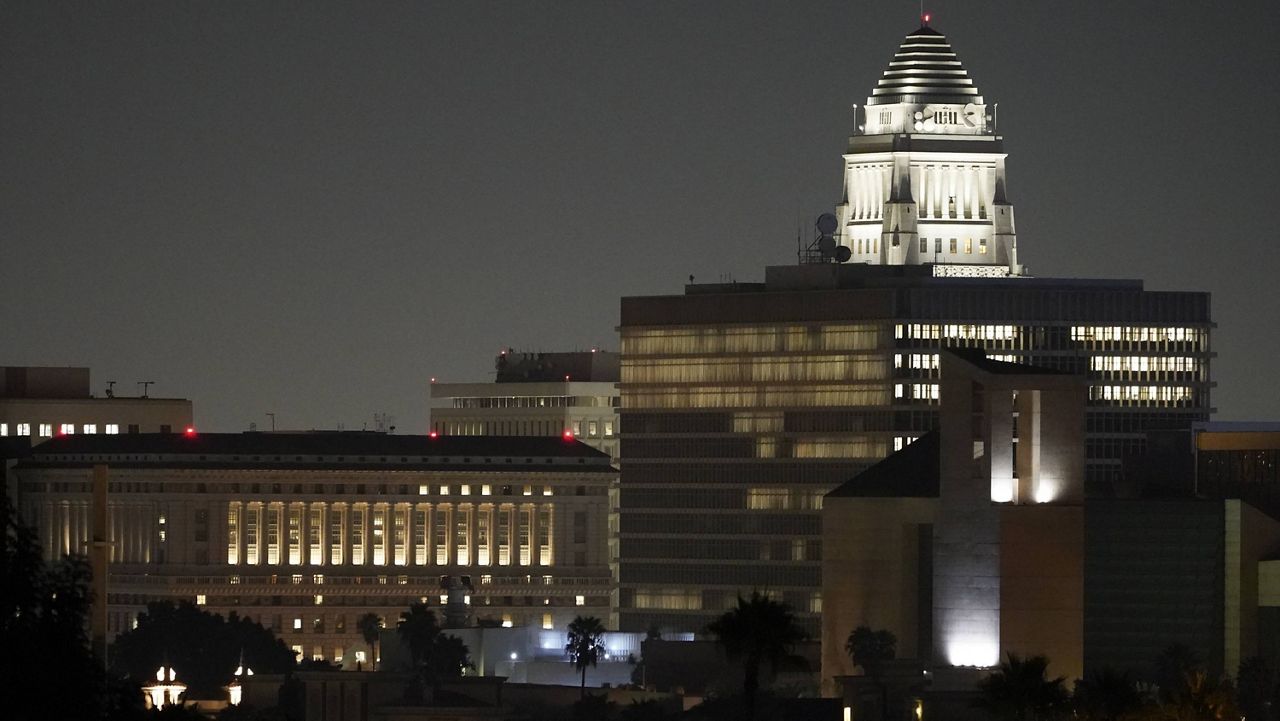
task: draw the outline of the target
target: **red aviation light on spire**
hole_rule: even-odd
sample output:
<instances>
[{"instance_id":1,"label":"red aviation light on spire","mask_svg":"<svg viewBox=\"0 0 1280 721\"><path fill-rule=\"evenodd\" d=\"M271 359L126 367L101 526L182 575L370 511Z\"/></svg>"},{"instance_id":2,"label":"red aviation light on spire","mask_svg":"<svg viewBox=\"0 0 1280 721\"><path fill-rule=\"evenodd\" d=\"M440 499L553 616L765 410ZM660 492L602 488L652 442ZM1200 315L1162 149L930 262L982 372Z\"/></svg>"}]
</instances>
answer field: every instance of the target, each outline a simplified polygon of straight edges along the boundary
<instances>
[{"instance_id":1,"label":"red aviation light on spire","mask_svg":"<svg viewBox=\"0 0 1280 721\"><path fill-rule=\"evenodd\" d=\"M921 18L923 24L927 26L931 19L931 13L922 13Z\"/></svg>"}]
</instances>

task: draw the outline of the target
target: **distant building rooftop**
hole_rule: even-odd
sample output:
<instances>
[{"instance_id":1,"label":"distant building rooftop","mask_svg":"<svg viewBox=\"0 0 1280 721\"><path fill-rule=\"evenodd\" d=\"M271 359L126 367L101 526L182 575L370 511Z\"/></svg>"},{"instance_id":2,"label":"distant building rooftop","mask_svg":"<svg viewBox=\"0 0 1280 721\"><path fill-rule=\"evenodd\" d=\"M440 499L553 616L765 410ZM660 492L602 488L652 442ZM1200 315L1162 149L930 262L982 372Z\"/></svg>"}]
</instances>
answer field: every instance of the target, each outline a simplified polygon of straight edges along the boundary
<instances>
[{"instance_id":1,"label":"distant building rooftop","mask_svg":"<svg viewBox=\"0 0 1280 721\"><path fill-rule=\"evenodd\" d=\"M558 352L520 352L508 349L499 353L495 360L496 383L548 382L618 382L620 377L620 364L618 353L595 349L588 351Z\"/></svg>"},{"instance_id":2,"label":"distant building rooftop","mask_svg":"<svg viewBox=\"0 0 1280 721\"><path fill-rule=\"evenodd\" d=\"M90 398L90 372L88 367L22 367L6 366L0 368L0 398L47 399L79 399Z\"/></svg>"},{"instance_id":3,"label":"distant building rooftop","mask_svg":"<svg viewBox=\"0 0 1280 721\"><path fill-rule=\"evenodd\" d=\"M116 465L171 463L186 466L200 465L219 466L269 465L273 467L326 466L396 468L469 469L473 470L535 466L544 470L571 470L585 472L612 472L609 456L578 441L555 437L418 436L360 432L270 433L250 432L235 434L229 433L85 435L79 434L54 437L32 449L27 465L107 462Z\"/></svg>"}]
</instances>

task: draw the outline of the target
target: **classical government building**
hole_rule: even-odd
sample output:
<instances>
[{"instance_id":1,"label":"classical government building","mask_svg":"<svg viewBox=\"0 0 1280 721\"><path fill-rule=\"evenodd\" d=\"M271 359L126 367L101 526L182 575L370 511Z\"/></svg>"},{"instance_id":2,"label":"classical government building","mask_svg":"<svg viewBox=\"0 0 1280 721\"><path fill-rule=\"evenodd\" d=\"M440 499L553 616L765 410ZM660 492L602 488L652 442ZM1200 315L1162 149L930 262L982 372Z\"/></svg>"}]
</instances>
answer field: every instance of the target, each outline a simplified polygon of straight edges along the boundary
<instances>
[{"instance_id":1,"label":"classical government building","mask_svg":"<svg viewBox=\"0 0 1280 721\"><path fill-rule=\"evenodd\" d=\"M943 348L981 348L997 361L1026 363L1085 377L1083 493L1111 495L1125 457L1143 451L1148 429L1187 427L1210 416L1211 313L1208 293L1148 291L1140 280L1035 279L1027 274L1018 252L1004 169L1005 156L992 112L941 33L924 26L905 39L866 105L863 121L843 157L845 184L831 241L849 250L846 264L823 260L836 255L807 256L818 262L766 269L764 282L687 285L684 295L623 298L621 310L621 441L619 609L621 630L699 630L744 592L766 589L792 605L815 636L822 608L820 510L825 493L938 427Z\"/></svg>"},{"instance_id":2,"label":"classical government building","mask_svg":"<svg viewBox=\"0 0 1280 721\"><path fill-rule=\"evenodd\" d=\"M607 542L608 492L617 475L607 455L569 438L401 436L362 432L252 433L236 434L62 435L38 446L14 467L22 515L37 526L47 557L84 552L92 534L94 468L106 474L106 530L109 564L107 632L112 636L128 629L149 600L187 600L224 615L233 611L270 627L302 656L352 664L366 652L355 619L372 611L391 625L411 602L424 599L434 607L446 604L440 577L466 588L466 622L562 630L578 614L608 615L611 583Z\"/></svg>"}]
</instances>

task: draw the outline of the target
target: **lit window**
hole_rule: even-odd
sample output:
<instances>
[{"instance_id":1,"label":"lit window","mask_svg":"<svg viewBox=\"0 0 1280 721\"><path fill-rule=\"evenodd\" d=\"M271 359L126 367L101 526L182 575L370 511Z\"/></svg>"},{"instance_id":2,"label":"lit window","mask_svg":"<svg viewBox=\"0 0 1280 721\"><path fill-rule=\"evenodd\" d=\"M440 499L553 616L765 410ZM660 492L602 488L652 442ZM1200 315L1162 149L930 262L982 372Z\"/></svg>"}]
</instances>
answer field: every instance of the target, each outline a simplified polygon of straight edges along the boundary
<instances>
[{"instance_id":1,"label":"lit window","mask_svg":"<svg viewBox=\"0 0 1280 721\"><path fill-rule=\"evenodd\" d=\"M553 630L553 615L550 613L544 613L542 617L542 629L547 630Z\"/></svg>"},{"instance_id":2,"label":"lit window","mask_svg":"<svg viewBox=\"0 0 1280 721\"><path fill-rule=\"evenodd\" d=\"M614 426L613 421L604 421L604 433L605 437L613 437L614 433Z\"/></svg>"},{"instance_id":3,"label":"lit window","mask_svg":"<svg viewBox=\"0 0 1280 721\"><path fill-rule=\"evenodd\" d=\"M450 491L450 487L446 485L442 485L439 489L439 494L443 496L449 495Z\"/></svg>"},{"instance_id":4,"label":"lit window","mask_svg":"<svg viewBox=\"0 0 1280 721\"><path fill-rule=\"evenodd\" d=\"M9 434L8 427L8 423L0 423L0 436L8 436Z\"/></svg>"},{"instance_id":5,"label":"lit window","mask_svg":"<svg viewBox=\"0 0 1280 721\"><path fill-rule=\"evenodd\" d=\"M585 595L575 595L575 606L585 606Z\"/></svg>"},{"instance_id":6,"label":"lit window","mask_svg":"<svg viewBox=\"0 0 1280 721\"><path fill-rule=\"evenodd\" d=\"M581 429L582 425L581 421L572 421L572 432L575 437L583 435Z\"/></svg>"},{"instance_id":7,"label":"lit window","mask_svg":"<svg viewBox=\"0 0 1280 721\"><path fill-rule=\"evenodd\" d=\"M16 426L18 436L31 436L31 424L27 423L18 423Z\"/></svg>"},{"instance_id":8,"label":"lit window","mask_svg":"<svg viewBox=\"0 0 1280 721\"><path fill-rule=\"evenodd\" d=\"M509 628L513 627L512 615L508 614L503 614L502 617L502 624L501 624L503 628Z\"/></svg>"},{"instance_id":9,"label":"lit window","mask_svg":"<svg viewBox=\"0 0 1280 721\"><path fill-rule=\"evenodd\" d=\"M545 496L549 496L553 495L553 491L551 486L544 486L542 493Z\"/></svg>"},{"instance_id":10,"label":"lit window","mask_svg":"<svg viewBox=\"0 0 1280 721\"><path fill-rule=\"evenodd\" d=\"M300 662L303 660L303 645L294 645L290 648L295 654L295 661Z\"/></svg>"},{"instance_id":11,"label":"lit window","mask_svg":"<svg viewBox=\"0 0 1280 721\"><path fill-rule=\"evenodd\" d=\"M197 594L195 602L197 606L202 606L206 605L207 601L207 596L204 594Z\"/></svg>"},{"instance_id":12,"label":"lit window","mask_svg":"<svg viewBox=\"0 0 1280 721\"><path fill-rule=\"evenodd\" d=\"M119 424L105 424L105 433L114 435L115 434L119 434Z\"/></svg>"},{"instance_id":13,"label":"lit window","mask_svg":"<svg viewBox=\"0 0 1280 721\"><path fill-rule=\"evenodd\" d=\"M471 494L471 485L460 485L460 495L466 496Z\"/></svg>"},{"instance_id":14,"label":"lit window","mask_svg":"<svg viewBox=\"0 0 1280 721\"><path fill-rule=\"evenodd\" d=\"M979 251L978 249L979 254L987 254L987 241L984 239L980 239L979 242Z\"/></svg>"},{"instance_id":15,"label":"lit window","mask_svg":"<svg viewBox=\"0 0 1280 721\"><path fill-rule=\"evenodd\" d=\"M97 434L97 424L84 424L82 427L82 432L86 434Z\"/></svg>"},{"instance_id":16,"label":"lit window","mask_svg":"<svg viewBox=\"0 0 1280 721\"><path fill-rule=\"evenodd\" d=\"M481 486L481 495L487 496L491 494L491 486L486 484Z\"/></svg>"},{"instance_id":17,"label":"lit window","mask_svg":"<svg viewBox=\"0 0 1280 721\"><path fill-rule=\"evenodd\" d=\"M59 430L60 434L68 435L75 433L75 424L71 423L64 423L59 425Z\"/></svg>"},{"instance_id":18,"label":"lit window","mask_svg":"<svg viewBox=\"0 0 1280 721\"><path fill-rule=\"evenodd\" d=\"M296 617L293 621L293 630L302 630L302 620L300 617Z\"/></svg>"},{"instance_id":19,"label":"lit window","mask_svg":"<svg viewBox=\"0 0 1280 721\"><path fill-rule=\"evenodd\" d=\"M599 427L597 421L588 421L588 437L594 438L598 436Z\"/></svg>"},{"instance_id":20,"label":"lit window","mask_svg":"<svg viewBox=\"0 0 1280 721\"><path fill-rule=\"evenodd\" d=\"M964 244L964 254L972 254L972 238L966 238Z\"/></svg>"},{"instance_id":21,"label":"lit window","mask_svg":"<svg viewBox=\"0 0 1280 721\"><path fill-rule=\"evenodd\" d=\"M949 242L949 251L952 255L957 253L958 242L956 238L952 238Z\"/></svg>"},{"instance_id":22,"label":"lit window","mask_svg":"<svg viewBox=\"0 0 1280 721\"><path fill-rule=\"evenodd\" d=\"M430 495L430 485L419 485L419 495Z\"/></svg>"},{"instance_id":23,"label":"lit window","mask_svg":"<svg viewBox=\"0 0 1280 721\"><path fill-rule=\"evenodd\" d=\"M318 594L314 596L314 605L323 605L323 595Z\"/></svg>"},{"instance_id":24,"label":"lit window","mask_svg":"<svg viewBox=\"0 0 1280 721\"><path fill-rule=\"evenodd\" d=\"M532 495L532 485L523 485L523 495L528 496Z\"/></svg>"}]
</instances>

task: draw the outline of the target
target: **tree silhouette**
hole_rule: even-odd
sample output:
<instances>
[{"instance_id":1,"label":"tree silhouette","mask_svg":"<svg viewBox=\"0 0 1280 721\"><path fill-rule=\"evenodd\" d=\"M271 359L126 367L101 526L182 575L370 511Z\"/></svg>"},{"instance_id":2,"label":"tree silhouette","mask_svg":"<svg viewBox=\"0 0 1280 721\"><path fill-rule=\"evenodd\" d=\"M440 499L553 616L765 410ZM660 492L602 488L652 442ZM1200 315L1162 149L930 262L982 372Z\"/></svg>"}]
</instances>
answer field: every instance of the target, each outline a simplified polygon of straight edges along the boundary
<instances>
[{"instance_id":1,"label":"tree silhouette","mask_svg":"<svg viewBox=\"0 0 1280 721\"><path fill-rule=\"evenodd\" d=\"M1201 668L1185 673L1181 682L1164 692L1164 700L1154 708L1148 709L1146 718L1156 721L1234 721L1242 717L1235 703L1235 690L1228 679L1213 679Z\"/></svg>"},{"instance_id":2,"label":"tree silhouette","mask_svg":"<svg viewBox=\"0 0 1280 721\"><path fill-rule=\"evenodd\" d=\"M372 670L376 670L378 656L377 647L380 631L383 626L383 621L377 614L370 612L358 617L356 624L357 628L370 650L370 662Z\"/></svg>"},{"instance_id":3,"label":"tree silhouette","mask_svg":"<svg viewBox=\"0 0 1280 721\"><path fill-rule=\"evenodd\" d=\"M730 658L741 659L744 671L744 699L746 703L748 718L754 717L755 698L760 685L759 674L762 663L768 662L774 672L779 661L790 653L795 644L805 639L805 633L795 622L795 618L788 606L753 591L749 599L738 595L736 607L726 612L708 626L707 631L715 637Z\"/></svg>"},{"instance_id":4,"label":"tree silhouette","mask_svg":"<svg viewBox=\"0 0 1280 721\"><path fill-rule=\"evenodd\" d=\"M416 668L424 664L431 654L432 647L441 631L435 615L425 603L414 602L407 611L402 612L397 627L397 634L409 647L412 665Z\"/></svg>"},{"instance_id":5,"label":"tree silhouette","mask_svg":"<svg viewBox=\"0 0 1280 721\"><path fill-rule=\"evenodd\" d=\"M883 673L885 663L896 658L896 637L889 630L874 630L864 625L856 628L850 633L846 641L845 649L853 663L862 667L866 675L878 681Z\"/></svg>"},{"instance_id":6,"label":"tree silhouette","mask_svg":"<svg viewBox=\"0 0 1280 721\"><path fill-rule=\"evenodd\" d=\"M459 677L470 664L468 656L469 650L462 640L454 636L445 635L438 624L434 612L423 603L414 603L402 614L397 626L397 634L409 646L412 666L422 683L438 687L440 681Z\"/></svg>"},{"instance_id":7,"label":"tree silhouette","mask_svg":"<svg viewBox=\"0 0 1280 721\"><path fill-rule=\"evenodd\" d=\"M166 601L148 603L147 610L138 616L136 627L118 637L108 653L113 669L140 683L150 680L160 665L172 666L188 686L187 698L221 699L225 697L224 687L231 679L240 658L258 673L286 673L295 667L296 654L259 623L232 613L226 618L199 608L186 601L176 604Z\"/></svg>"},{"instance_id":8,"label":"tree silhouette","mask_svg":"<svg viewBox=\"0 0 1280 721\"><path fill-rule=\"evenodd\" d=\"M574 665L581 673L581 696L585 698L585 679L588 666L594 667L604 651L603 637L606 630L600 620L594 617L586 617L578 616L569 624L565 649Z\"/></svg>"},{"instance_id":9,"label":"tree silhouette","mask_svg":"<svg viewBox=\"0 0 1280 721\"><path fill-rule=\"evenodd\" d=\"M1159 689L1161 701L1169 701L1175 690L1183 686L1188 675L1204 669L1204 665L1198 654L1186 644L1177 643L1166 647L1157 657L1155 663L1155 682Z\"/></svg>"},{"instance_id":10,"label":"tree silhouette","mask_svg":"<svg viewBox=\"0 0 1280 721\"><path fill-rule=\"evenodd\" d=\"M863 669L865 675L873 681L879 689L881 697L881 717L887 713L888 699L888 687L883 681L884 665L896 657L896 637L888 630L873 630L865 624L854 629L846 640L845 649L853 663Z\"/></svg>"},{"instance_id":11,"label":"tree silhouette","mask_svg":"<svg viewBox=\"0 0 1280 721\"><path fill-rule=\"evenodd\" d=\"M4 684L4 714L8 719L96 719L109 709L123 716L141 709L141 692L113 688L105 682L99 660L91 653L86 625L91 598L91 570L83 557L71 556L46 564L34 530L21 521L6 494L0 494L0 521L3 525L0 579L0 675Z\"/></svg>"},{"instance_id":12,"label":"tree silhouette","mask_svg":"<svg viewBox=\"0 0 1280 721\"><path fill-rule=\"evenodd\" d=\"M1144 700L1135 680L1127 674L1117 672L1111 669L1092 672L1087 678L1076 680L1072 701L1077 717L1089 721L1121 721L1143 707Z\"/></svg>"},{"instance_id":13,"label":"tree silhouette","mask_svg":"<svg viewBox=\"0 0 1280 721\"><path fill-rule=\"evenodd\" d=\"M979 683L980 698L974 705L986 710L999 719L1010 721L1041 721L1059 718L1068 712L1068 696L1062 676L1051 680L1047 676L1048 659L1043 656L1021 657L1010 652L1005 659L989 676Z\"/></svg>"},{"instance_id":14,"label":"tree silhouette","mask_svg":"<svg viewBox=\"0 0 1280 721\"><path fill-rule=\"evenodd\" d=\"M1276 721L1280 716L1280 679L1262 658L1256 656L1241 661L1237 675L1237 688L1239 709L1242 715L1251 721Z\"/></svg>"}]
</instances>

